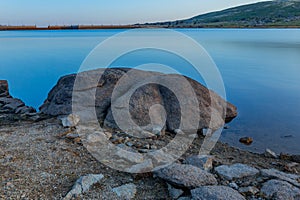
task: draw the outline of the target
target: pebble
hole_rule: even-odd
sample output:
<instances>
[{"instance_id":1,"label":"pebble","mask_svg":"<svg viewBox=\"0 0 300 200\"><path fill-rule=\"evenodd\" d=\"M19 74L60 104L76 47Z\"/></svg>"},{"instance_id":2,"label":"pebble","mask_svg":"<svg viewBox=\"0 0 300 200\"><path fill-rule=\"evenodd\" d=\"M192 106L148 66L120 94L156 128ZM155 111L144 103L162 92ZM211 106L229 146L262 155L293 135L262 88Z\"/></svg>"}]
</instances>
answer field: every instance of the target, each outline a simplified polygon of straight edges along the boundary
<instances>
[{"instance_id":1,"label":"pebble","mask_svg":"<svg viewBox=\"0 0 300 200\"><path fill-rule=\"evenodd\" d=\"M269 149L266 149L265 152L265 156L268 157L277 159L278 157L278 155L276 153Z\"/></svg>"}]
</instances>

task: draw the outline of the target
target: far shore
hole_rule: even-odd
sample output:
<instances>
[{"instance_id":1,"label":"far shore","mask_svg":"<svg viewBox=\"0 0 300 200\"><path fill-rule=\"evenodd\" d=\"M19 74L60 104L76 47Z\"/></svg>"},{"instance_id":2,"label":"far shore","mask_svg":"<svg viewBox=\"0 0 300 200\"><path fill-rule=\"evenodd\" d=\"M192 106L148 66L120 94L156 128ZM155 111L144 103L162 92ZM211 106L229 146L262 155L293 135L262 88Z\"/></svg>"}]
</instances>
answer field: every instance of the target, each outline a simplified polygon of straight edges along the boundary
<instances>
[{"instance_id":1,"label":"far shore","mask_svg":"<svg viewBox=\"0 0 300 200\"><path fill-rule=\"evenodd\" d=\"M179 29L192 28L225 28L232 29L236 28L245 29L299 29L300 27L300 26L286 26L288 25L280 26L276 25L272 26L268 25L268 26L263 25L249 26L239 26L217 25L219 26L213 25L189 26L174 26L156 25L142 24L139 24L135 25L77 25L63 26L59 25L43 27L33 26L4 26L0 25L0 31L4 31L25 30L95 30L100 29L98 30L105 29L125 29L146 28L170 28L174 29L179 28Z\"/></svg>"}]
</instances>

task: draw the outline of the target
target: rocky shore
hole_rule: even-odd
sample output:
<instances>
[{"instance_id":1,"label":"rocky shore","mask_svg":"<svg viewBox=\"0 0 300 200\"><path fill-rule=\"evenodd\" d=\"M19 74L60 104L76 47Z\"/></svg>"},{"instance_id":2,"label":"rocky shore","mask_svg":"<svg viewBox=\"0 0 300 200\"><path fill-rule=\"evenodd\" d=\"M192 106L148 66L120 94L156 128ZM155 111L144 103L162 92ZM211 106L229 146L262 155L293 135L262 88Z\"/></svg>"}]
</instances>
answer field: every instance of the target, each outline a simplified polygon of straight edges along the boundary
<instances>
[{"instance_id":1,"label":"rocky shore","mask_svg":"<svg viewBox=\"0 0 300 200\"><path fill-rule=\"evenodd\" d=\"M172 164L144 173L130 173L112 169L108 165L98 161L85 147L78 127L81 122L71 115L72 111L71 106L72 92L75 74L60 79L57 85L51 90L47 99L41 108L41 112L36 113L34 109L27 106L21 101L10 96L7 81L0 81L0 172L1 176L0 189L0 199L182 199L234 199L300 199L300 173L299 156L263 154L258 154L240 150L219 142L214 147L209 155L199 155L199 150L205 138L207 125L207 117L199 122L199 129L192 144L184 154ZM167 118L166 127L162 127L160 133L148 138L140 139L134 137L129 133L118 129L111 119L109 102L113 88L121 76L126 73L126 69L108 70L98 86L97 99L98 118L104 129L99 134L105 136L111 143L116 145L121 149L150 155L157 150L167 145L179 133L175 118L170 112L174 107L167 111L171 117ZM142 88L133 98L134 111L137 122L142 123L152 120L145 117L139 118L151 106L140 99L151 98L167 107L175 103L161 94L162 89L152 85ZM204 87L190 79L202 109L200 115L209 117L208 112L216 107L219 115L227 122L233 119L237 113L234 106L226 102L226 116L216 105L224 105L224 100L217 96L214 100L209 100L207 96L209 91ZM118 160L133 160L139 163L133 167L143 170L150 167L160 160L144 160L128 155L120 154Z\"/></svg>"}]
</instances>

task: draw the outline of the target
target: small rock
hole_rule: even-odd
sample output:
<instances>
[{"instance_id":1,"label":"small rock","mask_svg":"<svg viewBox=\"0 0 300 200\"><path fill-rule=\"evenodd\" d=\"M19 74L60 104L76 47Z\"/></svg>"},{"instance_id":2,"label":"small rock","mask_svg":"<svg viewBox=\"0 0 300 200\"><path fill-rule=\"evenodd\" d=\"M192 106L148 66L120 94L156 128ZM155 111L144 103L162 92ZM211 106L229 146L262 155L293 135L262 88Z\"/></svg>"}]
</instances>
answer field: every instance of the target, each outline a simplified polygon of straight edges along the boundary
<instances>
[{"instance_id":1,"label":"small rock","mask_svg":"<svg viewBox=\"0 0 300 200\"><path fill-rule=\"evenodd\" d=\"M196 155L194 156L188 157L184 162L184 164L189 164L200 168L204 170L209 171L213 168L213 162L214 158L213 156L205 155Z\"/></svg>"},{"instance_id":2,"label":"small rock","mask_svg":"<svg viewBox=\"0 0 300 200\"><path fill-rule=\"evenodd\" d=\"M164 168L154 171L153 173L160 178L170 183L180 187L193 188L194 188L205 185L215 185L218 183L215 177L211 174L197 167L190 165L174 163Z\"/></svg>"},{"instance_id":3,"label":"small rock","mask_svg":"<svg viewBox=\"0 0 300 200\"><path fill-rule=\"evenodd\" d=\"M229 187L234 188L232 189L238 190L239 188L239 187L235 182L231 182L230 184L229 182Z\"/></svg>"},{"instance_id":4,"label":"small rock","mask_svg":"<svg viewBox=\"0 0 300 200\"><path fill-rule=\"evenodd\" d=\"M119 197L125 200L129 200L134 198L136 194L137 190L137 188L135 184L131 183L130 184L126 184L119 187L113 188L112 191Z\"/></svg>"},{"instance_id":5,"label":"small rock","mask_svg":"<svg viewBox=\"0 0 300 200\"><path fill-rule=\"evenodd\" d=\"M66 138L70 139L74 139L79 137L79 134L75 133L69 133L71 134L67 134L66 137Z\"/></svg>"},{"instance_id":6,"label":"small rock","mask_svg":"<svg viewBox=\"0 0 300 200\"><path fill-rule=\"evenodd\" d=\"M144 160L143 156L139 154L125 150L121 148L117 150L116 155L133 163L142 163Z\"/></svg>"},{"instance_id":7,"label":"small rock","mask_svg":"<svg viewBox=\"0 0 300 200\"><path fill-rule=\"evenodd\" d=\"M207 136L212 135L212 131L213 130L204 128L203 130L202 128L202 132L203 136Z\"/></svg>"},{"instance_id":8,"label":"small rock","mask_svg":"<svg viewBox=\"0 0 300 200\"><path fill-rule=\"evenodd\" d=\"M250 195L254 195L258 193L259 192L259 188L258 190L257 188L252 186L249 186L247 187L238 188L240 189L238 191L243 194Z\"/></svg>"},{"instance_id":9,"label":"small rock","mask_svg":"<svg viewBox=\"0 0 300 200\"><path fill-rule=\"evenodd\" d=\"M126 142L126 144L128 147L132 147L133 145L134 144L130 142Z\"/></svg>"},{"instance_id":10,"label":"small rock","mask_svg":"<svg viewBox=\"0 0 300 200\"><path fill-rule=\"evenodd\" d=\"M265 151L265 155L266 157L275 158L276 158L277 160L278 156L276 153L269 149L266 149Z\"/></svg>"},{"instance_id":11,"label":"small rock","mask_svg":"<svg viewBox=\"0 0 300 200\"><path fill-rule=\"evenodd\" d=\"M88 191L92 185L99 182L100 180L104 178L105 177L101 174L89 174L81 177L77 180L72 188L64 198L64 200L69 200L75 197Z\"/></svg>"},{"instance_id":12,"label":"small rock","mask_svg":"<svg viewBox=\"0 0 300 200\"><path fill-rule=\"evenodd\" d=\"M66 127L73 127L77 126L80 120L79 116L74 114L72 114L68 115L68 116L61 119L62 123L63 126Z\"/></svg>"},{"instance_id":13,"label":"small rock","mask_svg":"<svg viewBox=\"0 0 300 200\"><path fill-rule=\"evenodd\" d=\"M276 200L290 200L299 199L300 197L300 192L299 188L295 187L292 185L284 181L276 180L269 180L268 182L264 183L262 188L261 189L261 193L267 198L273 199Z\"/></svg>"},{"instance_id":14,"label":"small rock","mask_svg":"<svg viewBox=\"0 0 300 200\"><path fill-rule=\"evenodd\" d=\"M205 186L192 190L191 189L192 199L195 200L245 200L245 198L239 193L235 190L229 187L225 186Z\"/></svg>"},{"instance_id":15,"label":"small rock","mask_svg":"<svg viewBox=\"0 0 300 200\"><path fill-rule=\"evenodd\" d=\"M300 176L293 174L291 174L285 173L275 169L262 169L261 172L262 176L270 178L275 178L280 179L284 181L286 181L298 187L300 187L300 183L298 181L300 178Z\"/></svg>"},{"instance_id":16,"label":"small rock","mask_svg":"<svg viewBox=\"0 0 300 200\"><path fill-rule=\"evenodd\" d=\"M242 137L244 138L240 138L239 142L244 144L247 145L251 145L253 142L253 138L249 137Z\"/></svg>"},{"instance_id":17,"label":"small rock","mask_svg":"<svg viewBox=\"0 0 300 200\"><path fill-rule=\"evenodd\" d=\"M174 188L174 187L169 184L167 184L170 197L173 199L178 199L184 192L183 190Z\"/></svg>"},{"instance_id":18,"label":"small rock","mask_svg":"<svg viewBox=\"0 0 300 200\"><path fill-rule=\"evenodd\" d=\"M215 171L222 177L228 180L239 179L244 177L253 176L257 175L259 172L257 169L243 164L238 164L240 163L229 166L230 165L222 165L218 167L215 168Z\"/></svg>"},{"instance_id":19,"label":"small rock","mask_svg":"<svg viewBox=\"0 0 300 200\"><path fill-rule=\"evenodd\" d=\"M153 167L153 164L151 159L148 159L143 162L139 164L134 165L127 169L126 170L127 172L132 173L145 173L151 171L152 171Z\"/></svg>"}]
</instances>

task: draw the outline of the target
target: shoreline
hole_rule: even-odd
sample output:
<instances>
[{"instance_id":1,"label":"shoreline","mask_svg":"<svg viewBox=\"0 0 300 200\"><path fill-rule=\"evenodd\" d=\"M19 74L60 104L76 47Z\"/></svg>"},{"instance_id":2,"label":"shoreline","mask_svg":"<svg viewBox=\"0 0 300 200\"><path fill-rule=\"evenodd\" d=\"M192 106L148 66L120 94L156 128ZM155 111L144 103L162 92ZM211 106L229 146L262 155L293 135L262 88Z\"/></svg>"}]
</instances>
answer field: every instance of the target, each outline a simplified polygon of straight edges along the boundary
<instances>
[{"instance_id":1,"label":"shoreline","mask_svg":"<svg viewBox=\"0 0 300 200\"><path fill-rule=\"evenodd\" d=\"M137 25L85 25L77 25L75 26L50 26L46 27L28 26L0 26L0 31L31 31L38 30L36 31L51 30L103 30L124 29L156 29L154 28L161 29L194 29L300 29L300 25L298 26L204 26L165 26Z\"/></svg>"}]
</instances>

